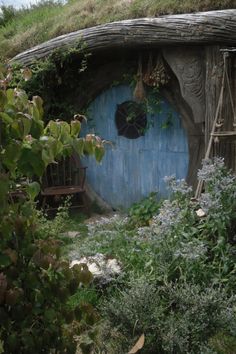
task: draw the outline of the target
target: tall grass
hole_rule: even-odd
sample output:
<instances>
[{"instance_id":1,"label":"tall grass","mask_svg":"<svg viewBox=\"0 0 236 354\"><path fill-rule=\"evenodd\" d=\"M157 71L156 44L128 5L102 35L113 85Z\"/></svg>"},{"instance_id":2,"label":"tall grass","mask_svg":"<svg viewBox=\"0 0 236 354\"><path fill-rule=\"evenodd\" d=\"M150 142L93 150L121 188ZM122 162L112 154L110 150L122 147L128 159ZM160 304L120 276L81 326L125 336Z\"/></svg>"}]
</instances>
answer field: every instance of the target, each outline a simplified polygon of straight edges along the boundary
<instances>
[{"instance_id":1,"label":"tall grass","mask_svg":"<svg viewBox=\"0 0 236 354\"><path fill-rule=\"evenodd\" d=\"M32 5L28 8L22 8L14 12L14 16L2 26L0 21L0 58L10 58L20 52L54 37L63 34L80 29L93 26L104 23L113 21L147 16L152 17L168 14L193 12L200 11L234 8L235 0L132 0L69 0L65 5L62 1L43 0L36 5Z\"/></svg>"}]
</instances>

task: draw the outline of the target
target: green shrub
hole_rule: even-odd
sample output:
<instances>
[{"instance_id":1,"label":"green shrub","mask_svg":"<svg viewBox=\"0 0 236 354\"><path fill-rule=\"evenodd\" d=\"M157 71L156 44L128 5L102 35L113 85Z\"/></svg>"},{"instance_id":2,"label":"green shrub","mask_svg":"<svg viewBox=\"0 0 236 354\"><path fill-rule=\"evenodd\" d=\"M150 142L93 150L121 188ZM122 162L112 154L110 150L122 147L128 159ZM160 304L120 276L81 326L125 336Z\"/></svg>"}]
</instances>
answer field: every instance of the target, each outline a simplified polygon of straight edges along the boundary
<instances>
[{"instance_id":1,"label":"green shrub","mask_svg":"<svg viewBox=\"0 0 236 354\"><path fill-rule=\"evenodd\" d=\"M128 213L130 226L132 227L136 226L137 227L144 226L148 225L153 216L157 213L160 207L160 203L157 201L157 197L156 194L158 193L150 193L150 195L142 200L142 201L133 204Z\"/></svg>"},{"instance_id":2,"label":"green shrub","mask_svg":"<svg viewBox=\"0 0 236 354\"><path fill-rule=\"evenodd\" d=\"M209 347L213 349L218 354L234 354L235 352L236 344L236 340L235 336L230 335L225 333L224 331L220 331L214 336L210 338L209 343Z\"/></svg>"},{"instance_id":3,"label":"green shrub","mask_svg":"<svg viewBox=\"0 0 236 354\"><path fill-rule=\"evenodd\" d=\"M218 332L222 327L228 335L235 322L235 315L234 308L236 299L235 296L229 297L223 289L219 288L208 288L202 289L198 286L189 284L182 284L168 283L163 286L158 286L154 283L149 282L144 278L133 280L128 289L121 291L119 296L110 298L103 305L103 315L108 321L106 331L110 330L110 340L108 340L107 346L115 346L116 337L112 336L112 333L119 333L118 337L123 339L117 343L121 347L120 351L114 351L115 354L127 352L129 348L143 332L145 335L145 343L142 353L152 354L161 353L181 353L179 354L190 353L195 354L199 352L201 346L204 342L207 343L209 338ZM235 342L236 337L232 337Z\"/></svg>"}]
</instances>

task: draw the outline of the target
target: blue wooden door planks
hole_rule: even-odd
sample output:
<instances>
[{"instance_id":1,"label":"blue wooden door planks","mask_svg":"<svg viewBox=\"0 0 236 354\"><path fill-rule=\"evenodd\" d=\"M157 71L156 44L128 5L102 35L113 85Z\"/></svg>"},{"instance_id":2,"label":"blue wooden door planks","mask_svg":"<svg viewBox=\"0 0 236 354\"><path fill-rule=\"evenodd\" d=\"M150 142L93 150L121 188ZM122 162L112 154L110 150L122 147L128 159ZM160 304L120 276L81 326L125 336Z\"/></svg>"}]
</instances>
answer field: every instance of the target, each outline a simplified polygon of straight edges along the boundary
<instances>
[{"instance_id":1,"label":"blue wooden door planks","mask_svg":"<svg viewBox=\"0 0 236 354\"><path fill-rule=\"evenodd\" d=\"M175 112L166 99L162 98L156 93L150 92L147 96L147 100L149 104L147 111L147 128L143 136L134 139L130 139L123 136L119 136L115 122L115 114L117 109L117 105L127 101L133 100L133 93L131 89L128 85L121 85L111 88L101 94L90 104L88 112L89 120L84 132L93 132L100 136L104 139L112 141L114 148L107 146L105 157L99 166L92 157L85 157L83 161L88 167L87 174L87 179L95 191L108 203L114 208L124 207L125 208L145 197L151 192L158 192L159 196L166 196L168 192L163 179L166 176L174 175L178 178L185 178L187 174L189 157L188 149L187 136L185 131L181 124L181 117Z\"/></svg>"}]
</instances>

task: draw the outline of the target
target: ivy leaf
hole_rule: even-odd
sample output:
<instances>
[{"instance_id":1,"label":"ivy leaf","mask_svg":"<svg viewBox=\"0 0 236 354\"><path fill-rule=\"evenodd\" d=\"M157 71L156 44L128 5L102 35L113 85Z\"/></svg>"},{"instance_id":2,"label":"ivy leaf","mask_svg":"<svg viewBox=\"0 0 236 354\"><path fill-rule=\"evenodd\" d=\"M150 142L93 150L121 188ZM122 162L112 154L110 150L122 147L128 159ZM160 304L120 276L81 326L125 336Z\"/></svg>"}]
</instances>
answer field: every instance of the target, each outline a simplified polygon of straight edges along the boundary
<instances>
[{"instance_id":1,"label":"ivy leaf","mask_svg":"<svg viewBox=\"0 0 236 354\"><path fill-rule=\"evenodd\" d=\"M78 138L74 139L73 143L73 147L76 152L79 156L82 156L84 152L84 139L82 138Z\"/></svg>"},{"instance_id":2,"label":"ivy leaf","mask_svg":"<svg viewBox=\"0 0 236 354\"><path fill-rule=\"evenodd\" d=\"M40 191L40 187L39 183L35 181L36 182L29 183L26 187L26 191L30 198L30 199L34 200L37 195L38 195Z\"/></svg>"},{"instance_id":3,"label":"ivy leaf","mask_svg":"<svg viewBox=\"0 0 236 354\"><path fill-rule=\"evenodd\" d=\"M103 146L96 146L95 149L95 158L98 163L100 163L105 153L105 150Z\"/></svg>"}]
</instances>

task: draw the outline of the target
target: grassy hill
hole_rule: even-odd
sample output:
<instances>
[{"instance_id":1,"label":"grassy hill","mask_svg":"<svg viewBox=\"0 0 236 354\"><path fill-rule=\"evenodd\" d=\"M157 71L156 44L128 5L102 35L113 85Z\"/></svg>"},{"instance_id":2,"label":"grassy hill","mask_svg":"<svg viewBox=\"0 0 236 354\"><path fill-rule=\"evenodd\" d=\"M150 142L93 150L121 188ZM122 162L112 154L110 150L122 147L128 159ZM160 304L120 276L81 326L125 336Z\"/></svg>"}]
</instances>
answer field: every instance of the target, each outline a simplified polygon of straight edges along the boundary
<instances>
[{"instance_id":1,"label":"grassy hill","mask_svg":"<svg viewBox=\"0 0 236 354\"><path fill-rule=\"evenodd\" d=\"M65 4L59 1L54 3L52 0L43 0L38 5L34 5L29 8L23 8L19 10L15 10L7 8L0 19L0 59L10 58L20 52L54 37L63 34L80 29L93 26L100 24L117 20L142 17L155 17L166 14L181 13L225 9L235 7L235 0L136 0L70 0Z\"/></svg>"}]
</instances>

